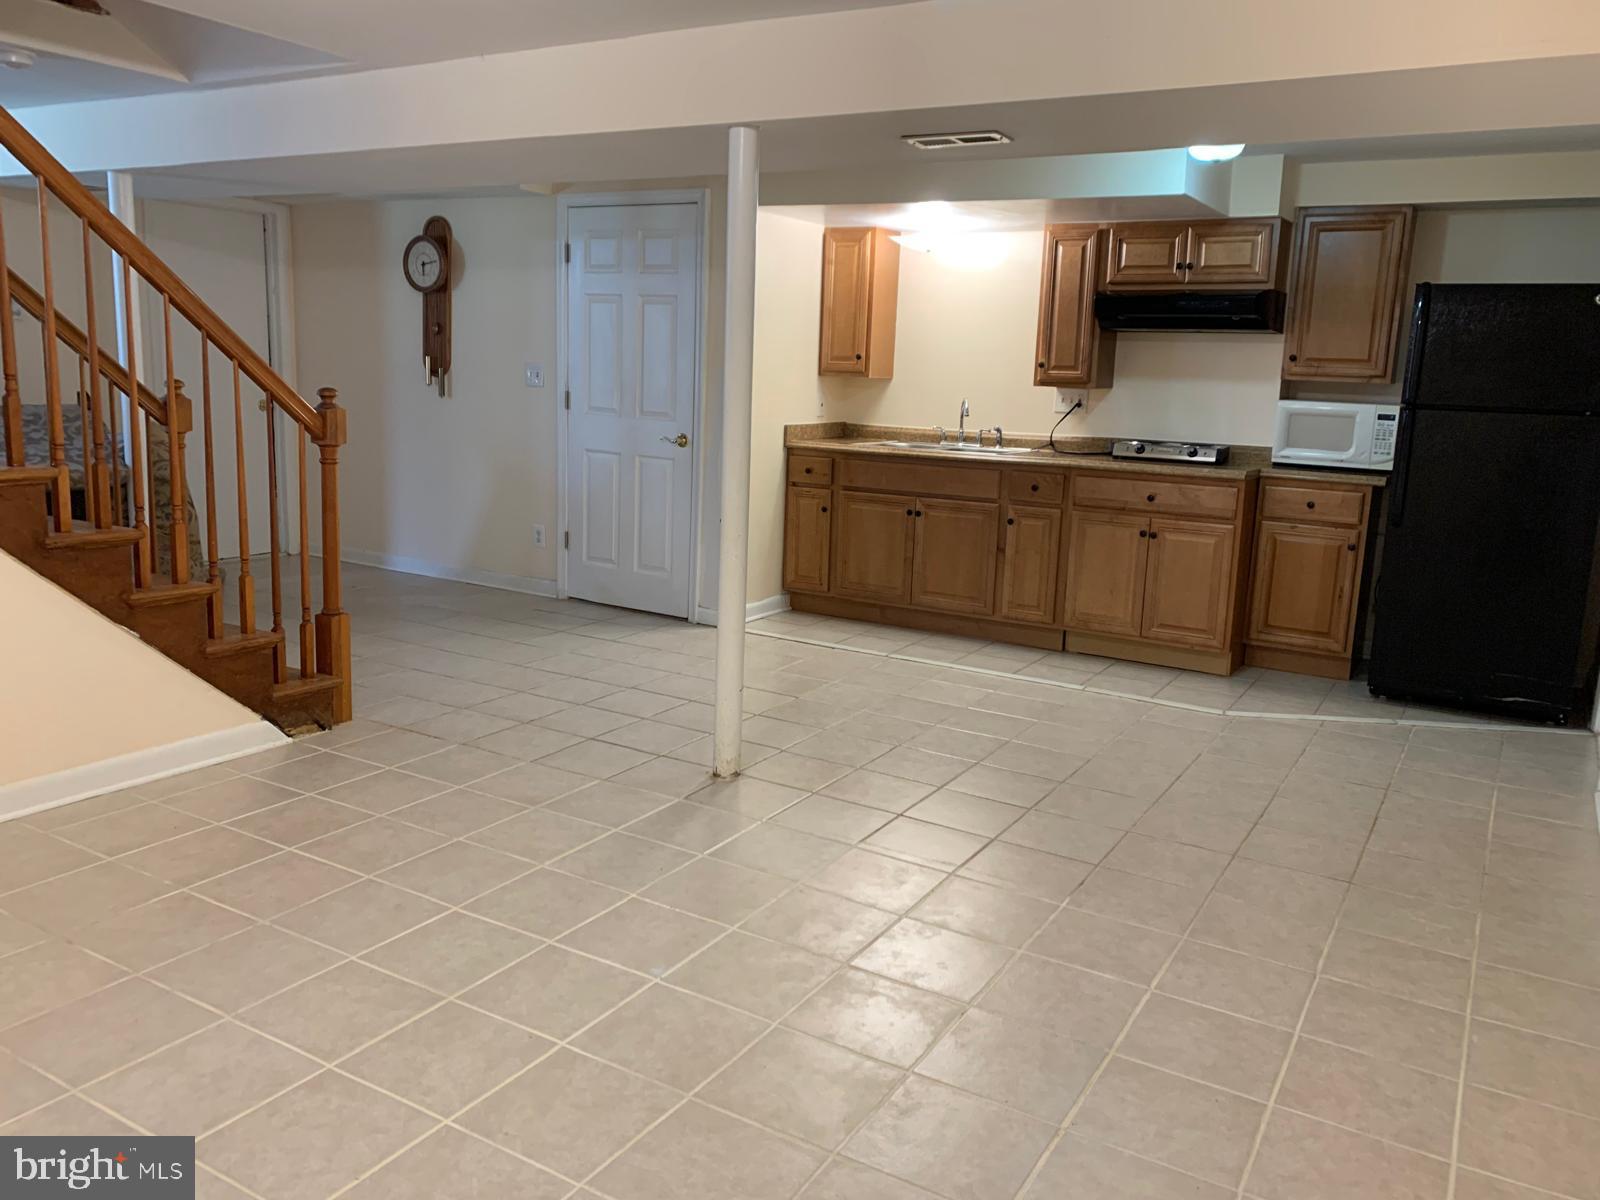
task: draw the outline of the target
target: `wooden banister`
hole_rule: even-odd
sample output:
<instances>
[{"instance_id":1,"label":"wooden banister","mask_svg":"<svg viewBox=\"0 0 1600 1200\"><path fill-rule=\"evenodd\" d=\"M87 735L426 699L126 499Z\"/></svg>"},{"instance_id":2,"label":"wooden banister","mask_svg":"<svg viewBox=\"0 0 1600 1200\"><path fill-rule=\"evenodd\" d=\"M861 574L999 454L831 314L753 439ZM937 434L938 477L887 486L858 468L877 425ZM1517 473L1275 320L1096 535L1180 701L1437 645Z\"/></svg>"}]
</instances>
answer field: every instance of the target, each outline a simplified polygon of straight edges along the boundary
<instances>
[{"instance_id":1,"label":"wooden banister","mask_svg":"<svg viewBox=\"0 0 1600 1200\"><path fill-rule=\"evenodd\" d=\"M4 291L0 291L0 300L5 299L5 292L27 312L42 324L45 316L44 298L24 279L9 267L5 273ZM84 331L62 314L56 313L54 322L58 340L81 357L90 357L90 342ZM103 352L98 355L101 376L115 389L126 395L132 394L126 369L112 356ZM136 387L139 406L151 417L164 425L167 418L167 402L141 383Z\"/></svg>"},{"instance_id":2,"label":"wooden banister","mask_svg":"<svg viewBox=\"0 0 1600 1200\"><path fill-rule=\"evenodd\" d=\"M242 372L319 443L323 432L320 414L229 326L118 218L37 141L11 114L0 107L0 144L40 181L41 196L47 190L76 215L88 223L98 237L171 302L172 306L229 358L240 364Z\"/></svg>"}]
</instances>

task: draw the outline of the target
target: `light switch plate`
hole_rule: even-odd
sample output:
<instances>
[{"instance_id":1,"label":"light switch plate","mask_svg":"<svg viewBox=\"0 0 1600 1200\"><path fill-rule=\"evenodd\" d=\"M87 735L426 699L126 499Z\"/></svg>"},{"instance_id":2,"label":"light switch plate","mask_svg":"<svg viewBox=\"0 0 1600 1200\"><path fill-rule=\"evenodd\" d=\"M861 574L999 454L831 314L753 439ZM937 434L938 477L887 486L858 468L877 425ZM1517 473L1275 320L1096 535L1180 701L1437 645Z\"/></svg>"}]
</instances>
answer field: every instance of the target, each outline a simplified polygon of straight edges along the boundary
<instances>
[{"instance_id":1,"label":"light switch plate","mask_svg":"<svg viewBox=\"0 0 1600 1200\"><path fill-rule=\"evenodd\" d=\"M1077 404L1086 404L1088 397L1088 389L1058 389L1055 396L1054 409L1055 414L1064 414L1068 412Z\"/></svg>"},{"instance_id":2,"label":"light switch plate","mask_svg":"<svg viewBox=\"0 0 1600 1200\"><path fill-rule=\"evenodd\" d=\"M533 532L533 543L535 547L541 547L545 545L545 526L541 524L536 524L532 526Z\"/></svg>"},{"instance_id":3,"label":"light switch plate","mask_svg":"<svg viewBox=\"0 0 1600 1200\"><path fill-rule=\"evenodd\" d=\"M537 364L525 364L525 385L530 388L542 388L544 384L544 376L542 366Z\"/></svg>"}]
</instances>

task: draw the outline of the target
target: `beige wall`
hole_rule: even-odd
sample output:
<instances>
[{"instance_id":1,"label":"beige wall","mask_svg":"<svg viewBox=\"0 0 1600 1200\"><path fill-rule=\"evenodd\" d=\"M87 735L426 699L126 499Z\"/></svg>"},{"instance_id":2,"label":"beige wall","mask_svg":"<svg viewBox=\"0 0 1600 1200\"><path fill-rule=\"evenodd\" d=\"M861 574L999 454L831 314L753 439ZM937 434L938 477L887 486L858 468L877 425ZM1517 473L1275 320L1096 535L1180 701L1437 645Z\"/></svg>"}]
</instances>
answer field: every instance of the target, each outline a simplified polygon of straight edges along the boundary
<instances>
[{"instance_id":1,"label":"beige wall","mask_svg":"<svg viewBox=\"0 0 1600 1200\"><path fill-rule=\"evenodd\" d=\"M0 698L0 787L221 731L262 724L258 717L6 554L0 552L0 662L6 663Z\"/></svg>"},{"instance_id":2,"label":"beige wall","mask_svg":"<svg viewBox=\"0 0 1600 1200\"><path fill-rule=\"evenodd\" d=\"M912 250L902 251L895 375L886 382L817 377L815 373L821 225L763 213L758 244L755 447L752 458L751 602L781 591L782 423L815 419L955 428L961 398L970 398L973 426L1001 425L1010 432L1043 434L1055 423L1056 390L1033 387L1031 376L1037 315L1040 235L1036 231L993 235L994 262L979 267ZM1271 442L1276 401L1282 392L1280 334L1121 334L1117 347L1113 388L1091 392L1086 409L1066 419L1062 435L1150 436L1261 445ZM1600 205L1570 207L1469 208L1419 213L1411 281L1551 281L1600 279ZM1378 400L1398 394L1398 384L1363 388L1301 385L1300 394L1339 394Z\"/></svg>"}]
</instances>

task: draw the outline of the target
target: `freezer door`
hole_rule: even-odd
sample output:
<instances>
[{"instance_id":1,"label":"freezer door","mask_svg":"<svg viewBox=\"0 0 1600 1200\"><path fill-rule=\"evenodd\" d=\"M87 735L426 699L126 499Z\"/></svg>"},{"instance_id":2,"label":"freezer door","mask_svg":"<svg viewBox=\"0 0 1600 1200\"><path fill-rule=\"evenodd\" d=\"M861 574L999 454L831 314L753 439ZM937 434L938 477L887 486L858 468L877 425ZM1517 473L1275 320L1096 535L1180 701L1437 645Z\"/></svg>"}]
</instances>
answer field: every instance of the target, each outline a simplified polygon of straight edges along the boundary
<instances>
[{"instance_id":1,"label":"freezer door","mask_svg":"<svg viewBox=\"0 0 1600 1200\"><path fill-rule=\"evenodd\" d=\"M1377 694L1548 716L1577 704L1593 677L1596 628L1595 548L1600 521L1600 418L1411 409L1402 428L1400 458L1392 482L1375 604L1374 642L1368 682Z\"/></svg>"},{"instance_id":2,"label":"freezer door","mask_svg":"<svg viewBox=\"0 0 1600 1200\"><path fill-rule=\"evenodd\" d=\"M1419 284L1414 302L1406 372L1405 403L1421 408L1466 408L1532 412L1600 412L1600 284L1505 284L1459 285Z\"/></svg>"}]
</instances>

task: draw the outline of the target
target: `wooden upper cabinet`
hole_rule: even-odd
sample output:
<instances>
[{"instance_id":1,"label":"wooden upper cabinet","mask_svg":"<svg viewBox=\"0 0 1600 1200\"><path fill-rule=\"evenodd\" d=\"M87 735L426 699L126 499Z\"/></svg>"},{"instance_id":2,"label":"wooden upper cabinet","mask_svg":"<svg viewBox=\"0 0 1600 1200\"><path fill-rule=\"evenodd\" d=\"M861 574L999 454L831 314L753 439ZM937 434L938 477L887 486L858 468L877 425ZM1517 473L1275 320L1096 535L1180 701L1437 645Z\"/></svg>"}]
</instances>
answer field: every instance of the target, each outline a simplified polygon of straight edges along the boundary
<instances>
[{"instance_id":1,"label":"wooden upper cabinet","mask_svg":"<svg viewBox=\"0 0 1600 1200\"><path fill-rule=\"evenodd\" d=\"M999 505L992 503L956 500L917 499L915 506L911 603L923 608L977 615L992 615L995 608L995 585L998 550L997 528Z\"/></svg>"},{"instance_id":2,"label":"wooden upper cabinet","mask_svg":"<svg viewBox=\"0 0 1600 1200\"><path fill-rule=\"evenodd\" d=\"M1140 516L1074 510L1069 513L1065 550L1066 568L1063 622L1068 628L1132 637L1141 635L1150 519Z\"/></svg>"},{"instance_id":3,"label":"wooden upper cabinet","mask_svg":"<svg viewBox=\"0 0 1600 1200\"><path fill-rule=\"evenodd\" d=\"M1227 645L1230 609L1232 605L1235 527L1230 524L1183 521L1157 517L1150 520L1148 559L1141 633L1146 638L1196 647L1218 649Z\"/></svg>"},{"instance_id":4,"label":"wooden upper cabinet","mask_svg":"<svg viewBox=\"0 0 1600 1200\"><path fill-rule=\"evenodd\" d=\"M1109 250L1104 283L1108 289L1132 289L1180 285L1184 282L1191 227L1186 223L1138 222L1111 226L1109 232Z\"/></svg>"},{"instance_id":5,"label":"wooden upper cabinet","mask_svg":"<svg viewBox=\"0 0 1600 1200\"><path fill-rule=\"evenodd\" d=\"M1414 212L1408 205L1378 208L1306 208L1298 209L1286 325L1284 379L1330 379L1357 382L1385 382L1392 379L1396 358L1395 351L1410 260Z\"/></svg>"},{"instance_id":6,"label":"wooden upper cabinet","mask_svg":"<svg viewBox=\"0 0 1600 1200\"><path fill-rule=\"evenodd\" d=\"M792 591L827 592L829 585L831 534L831 491L825 488L790 486L787 491L784 543L783 580L785 589Z\"/></svg>"},{"instance_id":7,"label":"wooden upper cabinet","mask_svg":"<svg viewBox=\"0 0 1600 1200\"><path fill-rule=\"evenodd\" d=\"M1094 293L1103 268L1107 232L1095 225L1050 225L1045 231L1034 382L1037 386L1109 388L1114 361L1115 334L1102 332L1094 317Z\"/></svg>"},{"instance_id":8,"label":"wooden upper cabinet","mask_svg":"<svg viewBox=\"0 0 1600 1200\"><path fill-rule=\"evenodd\" d=\"M1187 255L1186 282L1190 288L1211 287L1245 290L1283 287L1281 264L1286 246L1287 223L1277 218L1270 219L1206 222L1192 225Z\"/></svg>"},{"instance_id":9,"label":"wooden upper cabinet","mask_svg":"<svg viewBox=\"0 0 1600 1200\"><path fill-rule=\"evenodd\" d=\"M1003 536L1003 559L1000 575L999 616L1009 620L1051 624L1055 619L1057 596L1057 575L1062 515L1061 508L1014 504L1007 506Z\"/></svg>"},{"instance_id":10,"label":"wooden upper cabinet","mask_svg":"<svg viewBox=\"0 0 1600 1200\"><path fill-rule=\"evenodd\" d=\"M877 228L826 228L823 233L823 253L819 360L819 373L852 375L874 379L889 379L893 374L899 268L899 245L892 240L888 230Z\"/></svg>"},{"instance_id":11,"label":"wooden upper cabinet","mask_svg":"<svg viewBox=\"0 0 1600 1200\"><path fill-rule=\"evenodd\" d=\"M1262 520L1258 530L1247 639L1252 643L1317 653L1348 655L1352 649L1356 584L1361 563L1361 531Z\"/></svg>"},{"instance_id":12,"label":"wooden upper cabinet","mask_svg":"<svg viewBox=\"0 0 1600 1200\"><path fill-rule=\"evenodd\" d=\"M835 561L832 574L834 595L904 605L911 597L911 552L915 505L914 498L839 490L834 527L837 531Z\"/></svg>"},{"instance_id":13,"label":"wooden upper cabinet","mask_svg":"<svg viewBox=\"0 0 1600 1200\"><path fill-rule=\"evenodd\" d=\"M1264 290L1283 287L1287 223L1277 218L1184 222L1135 222L1113 225L1108 230L1109 250L1103 282L1106 291L1177 290Z\"/></svg>"}]
</instances>

